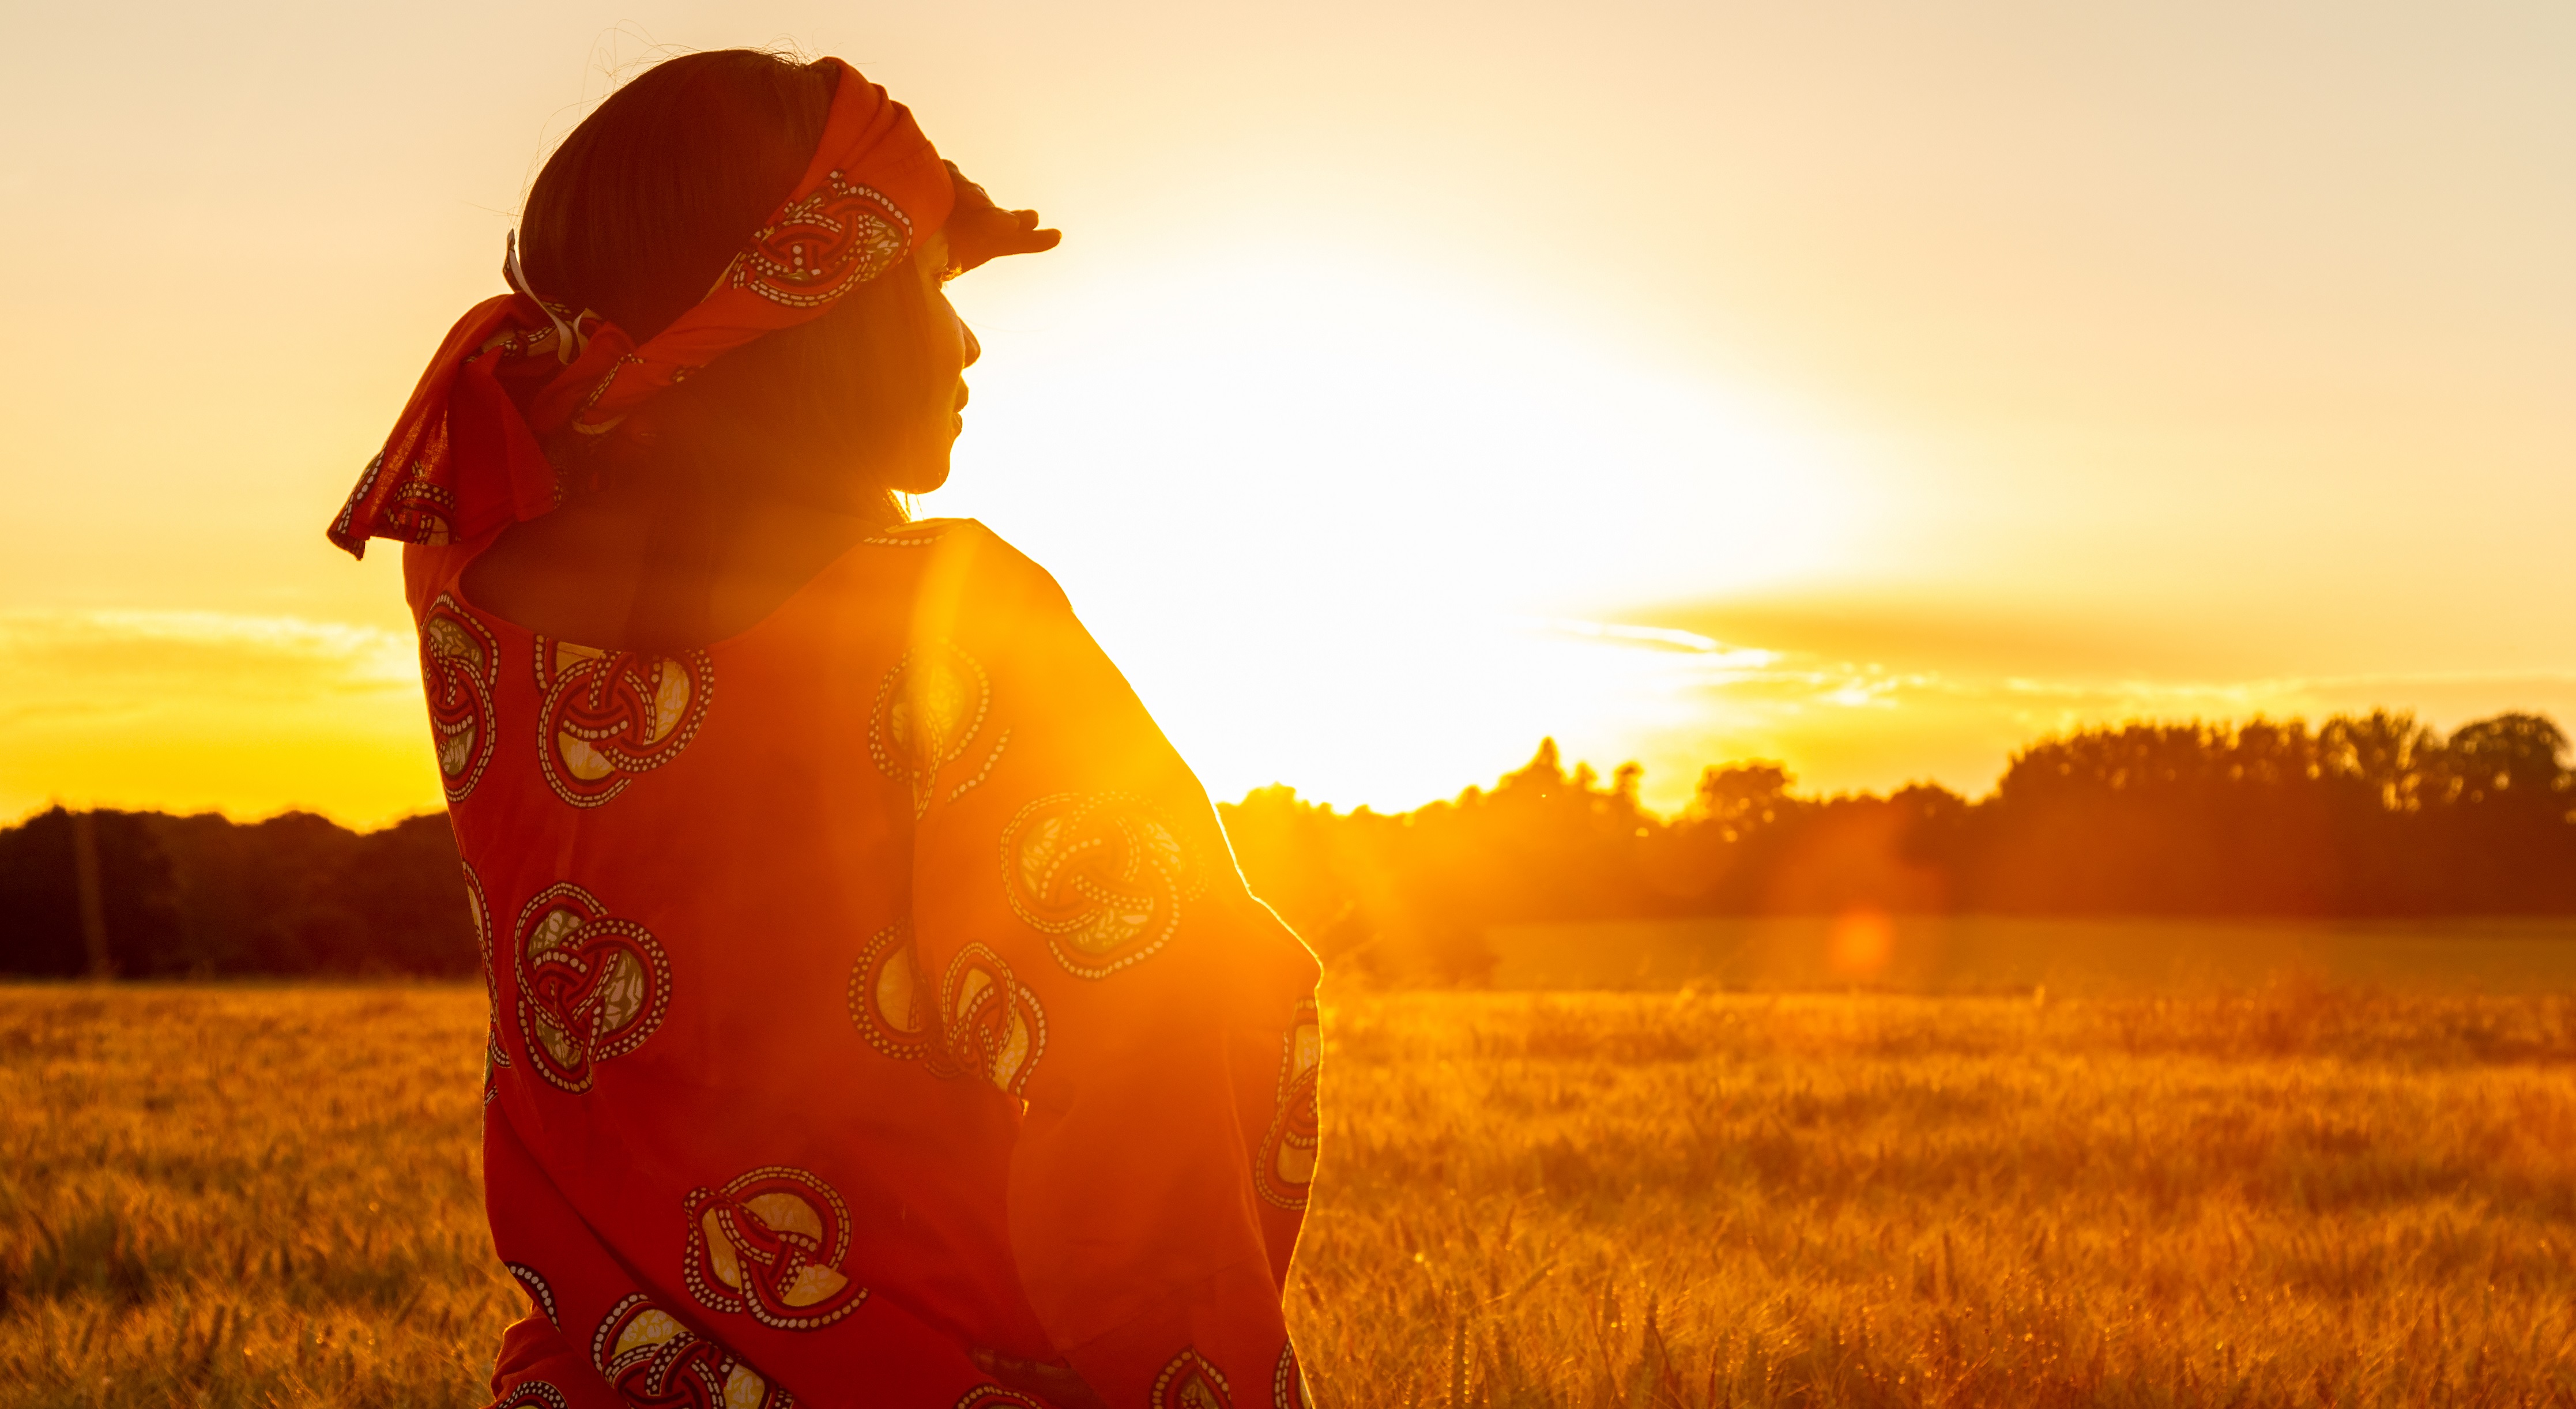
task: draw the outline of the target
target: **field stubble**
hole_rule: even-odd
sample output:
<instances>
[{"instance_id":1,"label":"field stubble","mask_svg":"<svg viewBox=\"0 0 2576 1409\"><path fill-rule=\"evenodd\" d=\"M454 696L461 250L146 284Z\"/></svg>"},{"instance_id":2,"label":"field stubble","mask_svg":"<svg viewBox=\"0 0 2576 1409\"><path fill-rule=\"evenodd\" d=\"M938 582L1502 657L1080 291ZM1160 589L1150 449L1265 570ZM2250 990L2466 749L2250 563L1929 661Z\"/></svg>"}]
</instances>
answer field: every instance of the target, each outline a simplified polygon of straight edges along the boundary
<instances>
[{"instance_id":1,"label":"field stubble","mask_svg":"<svg viewBox=\"0 0 2576 1409\"><path fill-rule=\"evenodd\" d=\"M1334 1409L1381 1405L2576 1404L2576 1002L2565 998L2405 998L2292 987L2236 998L2064 1002L1876 996L1349 994L1327 996L1327 1160L1290 1304L1318 1403ZM215 1404L469 1405L519 1294L488 1253L475 1155L480 989L11 989L0 1003L0 1406Z\"/></svg>"}]
</instances>

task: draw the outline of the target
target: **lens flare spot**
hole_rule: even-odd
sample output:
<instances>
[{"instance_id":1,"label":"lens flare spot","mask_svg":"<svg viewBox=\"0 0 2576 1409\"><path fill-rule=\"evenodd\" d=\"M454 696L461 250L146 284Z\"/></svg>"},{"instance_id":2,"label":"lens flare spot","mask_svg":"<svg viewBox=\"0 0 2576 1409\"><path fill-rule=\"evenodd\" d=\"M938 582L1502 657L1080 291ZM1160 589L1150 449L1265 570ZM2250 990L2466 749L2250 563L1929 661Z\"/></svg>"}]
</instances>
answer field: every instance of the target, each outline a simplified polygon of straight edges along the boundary
<instances>
[{"instance_id":1,"label":"lens flare spot","mask_svg":"<svg viewBox=\"0 0 2576 1409\"><path fill-rule=\"evenodd\" d=\"M1869 909L1855 909L1843 913L1835 921L1830 932L1828 954L1830 964L1837 975L1848 980L1866 980L1874 978L1886 968L1893 955L1894 935L1892 923L1885 913Z\"/></svg>"}]
</instances>

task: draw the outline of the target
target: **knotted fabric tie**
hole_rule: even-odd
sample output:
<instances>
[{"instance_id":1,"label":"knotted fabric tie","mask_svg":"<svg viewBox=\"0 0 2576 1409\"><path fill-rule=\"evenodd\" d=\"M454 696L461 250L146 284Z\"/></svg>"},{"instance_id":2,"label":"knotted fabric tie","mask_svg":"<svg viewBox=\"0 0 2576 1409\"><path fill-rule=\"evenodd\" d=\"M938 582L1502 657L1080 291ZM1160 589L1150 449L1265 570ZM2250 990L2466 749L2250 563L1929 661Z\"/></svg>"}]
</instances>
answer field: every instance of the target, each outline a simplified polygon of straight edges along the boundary
<instances>
[{"instance_id":1,"label":"knotted fabric tie","mask_svg":"<svg viewBox=\"0 0 2576 1409\"><path fill-rule=\"evenodd\" d=\"M997 254L1053 245L1054 231L1035 231L1033 214L1000 211L940 157L905 107L840 59L826 59L837 71L837 87L816 152L793 190L734 256L700 302L641 344L611 321L547 302L526 283L513 240L505 252L504 276L513 291L477 304L450 330L390 434L327 531L332 542L359 557L370 537L430 545L471 539L503 524L538 517L561 502L562 486L541 445L549 435L605 433L653 397L719 357L768 333L818 318L850 291L904 261L960 207L970 249L952 255L952 270Z\"/></svg>"}]
</instances>

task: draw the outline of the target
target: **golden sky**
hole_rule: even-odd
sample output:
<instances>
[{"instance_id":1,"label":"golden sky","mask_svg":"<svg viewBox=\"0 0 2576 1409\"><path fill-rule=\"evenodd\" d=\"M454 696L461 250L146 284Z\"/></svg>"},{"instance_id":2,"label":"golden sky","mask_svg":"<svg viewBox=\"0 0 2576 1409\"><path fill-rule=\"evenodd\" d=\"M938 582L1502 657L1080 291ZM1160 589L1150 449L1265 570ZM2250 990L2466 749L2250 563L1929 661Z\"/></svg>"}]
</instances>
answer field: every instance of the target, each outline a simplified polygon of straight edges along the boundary
<instances>
[{"instance_id":1,"label":"golden sky","mask_svg":"<svg viewBox=\"0 0 2576 1409\"><path fill-rule=\"evenodd\" d=\"M1812 787L1987 786L2016 741L2079 721L2412 705L2444 725L2514 706L2576 719L2576 102L2576 6L2518 3L1429 4L517 4L21 7L0 70L0 493L0 818L50 801L389 818L436 802L393 551L352 566L319 532L451 319L497 285L500 240L547 149L619 78L666 48L783 43L847 57L910 104L937 143L1010 203L1040 206L1068 235L1058 254L995 265L954 288L986 347L953 486L921 511L980 516L1051 568L1216 794L1283 779L1320 798L1403 807L1514 766L1545 732L1601 765L1644 759L1650 799L1677 800L1702 761L1777 756Z\"/></svg>"}]
</instances>

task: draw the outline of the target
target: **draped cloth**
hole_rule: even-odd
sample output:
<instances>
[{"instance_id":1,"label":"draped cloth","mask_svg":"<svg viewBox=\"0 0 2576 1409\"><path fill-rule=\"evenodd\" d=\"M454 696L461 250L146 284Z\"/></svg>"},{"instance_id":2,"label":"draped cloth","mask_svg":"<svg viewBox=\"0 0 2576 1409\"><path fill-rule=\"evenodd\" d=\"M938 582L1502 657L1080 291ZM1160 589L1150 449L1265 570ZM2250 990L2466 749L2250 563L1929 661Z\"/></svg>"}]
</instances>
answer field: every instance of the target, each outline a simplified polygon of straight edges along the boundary
<instances>
[{"instance_id":1,"label":"draped cloth","mask_svg":"<svg viewBox=\"0 0 2576 1409\"><path fill-rule=\"evenodd\" d=\"M504 271L515 291L479 303L458 321L422 376L394 429L327 530L332 542L359 557L371 536L424 545L460 541L551 511L563 494L544 445L550 437L605 435L658 394L724 354L770 332L818 318L848 292L903 261L948 219L962 183L923 134L907 109L841 59L826 59L837 78L822 137L798 183L727 264L699 303L642 342L596 313L547 302L519 276L514 249Z\"/></svg>"},{"instance_id":2,"label":"draped cloth","mask_svg":"<svg viewBox=\"0 0 2576 1409\"><path fill-rule=\"evenodd\" d=\"M560 449L615 430L700 366L766 333L816 317L949 223L952 270L1056 240L945 165L903 107L837 59L837 87L810 167L691 311L640 342L594 313L545 302L509 260L512 293L478 304L450 333L329 533L354 555L376 536L402 542L438 759L492 1001L485 1084L485 1187L495 1246L531 1302L497 1354L492 1390L503 1409L1039 1406L979 1371L976 1351L1070 1366L1117 1409L1291 1409L1305 1400L1279 1301L1316 1158L1314 960L1245 889L1204 793L1044 573L973 522L917 523L862 541L754 628L700 649L659 656L546 638L474 607L462 575L500 532L561 502Z\"/></svg>"},{"instance_id":3,"label":"draped cloth","mask_svg":"<svg viewBox=\"0 0 2576 1409\"><path fill-rule=\"evenodd\" d=\"M1116 1409L1296 1409L1305 1399L1279 1300L1315 1165L1318 1046L1312 956L1245 888L1206 795L1045 573L974 521L925 521L863 540L750 631L675 656L606 650L534 634L472 605L460 577L493 535L405 552L436 755L462 854L491 1004L485 1095L485 1177L494 1244L533 1308L504 1338L492 1390L506 1409L605 1409L619 1405L995 1409L1044 1403L979 1371L973 1350L1071 1365Z\"/></svg>"}]
</instances>

